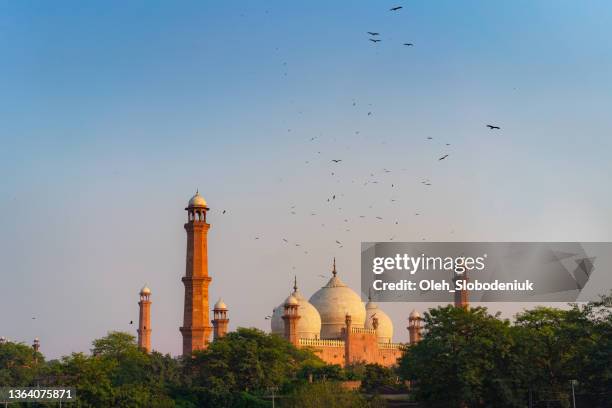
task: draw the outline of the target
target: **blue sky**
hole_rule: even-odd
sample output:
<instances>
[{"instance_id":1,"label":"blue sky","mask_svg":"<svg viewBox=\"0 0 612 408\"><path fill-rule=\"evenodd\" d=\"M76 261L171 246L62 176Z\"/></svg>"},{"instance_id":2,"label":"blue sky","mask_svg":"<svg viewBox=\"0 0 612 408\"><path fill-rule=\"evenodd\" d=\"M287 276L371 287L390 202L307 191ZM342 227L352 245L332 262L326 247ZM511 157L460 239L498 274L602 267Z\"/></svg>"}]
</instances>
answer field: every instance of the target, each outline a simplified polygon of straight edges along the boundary
<instances>
[{"instance_id":1,"label":"blue sky","mask_svg":"<svg viewBox=\"0 0 612 408\"><path fill-rule=\"evenodd\" d=\"M112 329L133 330L127 323L137 317L137 291L146 281L153 290L153 348L176 354L180 349L185 234L182 226L186 202L197 187L212 207L210 241L211 300L222 296L230 308L230 326L268 327L264 317L287 295L294 273L308 296L325 282L316 275L328 273L332 257L336 255L341 278L359 289L359 242L382 240L489 240L612 241L610 207L612 71L612 5L605 1L446 1L258 2L6 2L0 5L0 267L3 281L0 302L3 335L24 342L40 336L43 351L52 357L89 348L90 341ZM406 339L405 321L411 309L424 305L385 304L396 325L396 341ZM369 43L366 31L380 32L381 43ZM502 126L501 132L487 131L488 122ZM387 10L398 3L405 8L394 13ZM502 306L507 315L521 308Z\"/></svg>"}]
</instances>

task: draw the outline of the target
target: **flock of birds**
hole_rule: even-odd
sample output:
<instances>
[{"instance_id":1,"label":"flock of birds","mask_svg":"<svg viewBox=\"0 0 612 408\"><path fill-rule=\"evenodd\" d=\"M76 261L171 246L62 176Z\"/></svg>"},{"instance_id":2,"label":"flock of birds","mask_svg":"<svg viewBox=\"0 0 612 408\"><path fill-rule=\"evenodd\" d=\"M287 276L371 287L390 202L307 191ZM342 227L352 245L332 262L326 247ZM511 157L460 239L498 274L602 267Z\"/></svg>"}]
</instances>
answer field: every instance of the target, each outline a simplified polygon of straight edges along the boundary
<instances>
[{"instance_id":1,"label":"flock of birds","mask_svg":"<svg viewBox=\"0 0 612 408\"><path fill-rule=\"evenodd\" d=\"M300 242L296 242L290 239L286 236L277 238L282 245L291 246L298 248L305 254L309 253L308 249ZM328 162L331 167L329 172L333 178L345 162L345 158L335 157ZM386 183L390 185L392 189L397 187L397 182L392 182L379 180L372 171L369 178L363 182L363 186ZM337 216L338 223L334 227L342 226L342 231L347 232L351 232L351 225L348 216ZM376 44L382 41L382 36L380 31L365 31L367 38L371 43ZM344 193L334 193L325 197L325 203L332 204L336 203L340 198L344 197ZM370 218L376 222L381 222L385 219L380 215L369 215L359 214L360 219ZM330 237L339 249L344 247L344 238L338 236L334 237ZM450 160L450 153L444 153L437 156L437 162L446 161ZM311 217L315 217L319 215L318 211L311 209L301 213ZM484 125L491 131L501 131L501 126L491 124ZM388 12L397 13L405 7L399 5L390 8ZM426 187L432 186L432 182L428 177L419 182ZM291 216L298 215L295 205L291 205L288 209ZM312 143L315 143L321 138L317 136L312 136L307 140ZM371 109L372 104L368 104L367 117L371 117L373 113ZM416 45L412 42L405 42L401 44L406 47L413 47ZM399 225L399 220L392 218L391 225ZM262 235L255 235L252 239L257 240L263 239ZM391 173L391 170L384 168L383 174ZM220 214L227 214L229 210L223 209ZM422 212L416 211L413 216L420 216ZM283 61L283 68L287 70L287 63ZM337 207L338 213L342 213L342 207ZM396 236L392 236L387 239L392 242ZM397 198L391 198L390 202L396 202ZM323 275L319 275L320 278L328 278L328 276ZM354 99L352 102L354 108L357 104ZM322 154L321 149L317 151L318 156ZM367 209L372 210L374 206L370 205ZM360 131L355 131L356 136L360 134ZM427 137L427 140L432 140L434 137ZM326 227L325 223L321 223L321 227ZM446 147L450 146L450 143L445 143ZM308 160L304 163L308 164L312 161ZM351 183L356 183L356 180L351 180ZM286 70L283 76L287 76ZM288 133L293 129L287 129ZM451 229L451 234L455 231ZM266 316L267 320L271 316ZM303 114L300 110L299 114ZM294 265L291 269L295 269Z\"/></svg>"}]
</instances>

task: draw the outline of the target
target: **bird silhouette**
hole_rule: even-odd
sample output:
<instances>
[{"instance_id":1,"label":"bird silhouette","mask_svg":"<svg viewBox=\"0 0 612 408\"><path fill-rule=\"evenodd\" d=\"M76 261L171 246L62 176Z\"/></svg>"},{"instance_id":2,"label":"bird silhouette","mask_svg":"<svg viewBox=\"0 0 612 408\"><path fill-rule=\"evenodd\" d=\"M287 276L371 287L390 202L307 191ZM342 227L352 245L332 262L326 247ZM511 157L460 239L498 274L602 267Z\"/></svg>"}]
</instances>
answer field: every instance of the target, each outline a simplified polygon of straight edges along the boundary
<instances>
[{"instance_id":1,"label":"bird silhouette","mask_svg":"<svg viewBox=\"0 0 612 408\"><path fill-rule=\"evenodd\" d=\"M342 159L332 159L331 161L335 163L338 163L342 161Z\"/></svg>"},{"instance_id":2,"label":"bird silhouette","mask_svg":"<svg viewBox=\"0 0 612 408\"><path fill-rule=\"evenodd\" d=\"M414 46L414 44L412 43L405 43L402 45L407 46Z\"/></svg>"},{"instance_id":3,"label":"bird silhouette","mask_svg":"<svg viewBox=\"0 0 612 408\"><path fill-rule=\"evenodd\" d=\"M490 130L494 130L495 129L499 130L502 129L498 126L490 125L486 125Z\"/></svg>"},{"instance_id":4,"label":"bird silhouette","mask_svg":"<svg viewBox=\"0 0 612 408\"><path fill-rule=\"evenodd\" d=\"M129 324L132 325L133 323L132 319Z\"/></svg>"},{"instance_id":5,"label":"bird silhouette","mask_svg":"<svg viewBox=\"0 0 612 408\"><path fill-rule=\"evenodd\" d=\"M223 210L222 214L225 214L226 212L226 210Z\"/></svg>"},{"instance_id":6,"label":"bird silhouette","mask_svg":"<svg viewBox=\"0 0 612 408\"><path fill-rule=\"evenodd\" d=\"M391 7L390 11L397 11L403 8L403 6L396 6L392 8Z\"/></svg>"},{"instance_id":7,"label":"bird silhouette","mask_svg":"<svg viewBox=\"0 0 612 408\"><path fill-rule=\"evenodd\" d=\"M377 36L380 34L377 32L370 32L368 31L367 33L372 36Z\"/></svg>"},{"instance_id":8,"label":"bird silhouette","mask_svg":"<svg viewBox=\"0 0 612 408\"><path fill-rule=\"evenodd\" d=\"M370 38L369 41L376 43L381 41L380 39L376 39Z\"/></svg>"},{"instance_id":9,"label":"bird silhouette","mask_svg":"<svg viewBox=\"0 0 612 408\"><path fill-rule=\"evenodd\" d=\"M448 154L447 154L443 156L438 159L439 161L442 160L443 160L449 156Z\"/></svg>"}]
</instances>

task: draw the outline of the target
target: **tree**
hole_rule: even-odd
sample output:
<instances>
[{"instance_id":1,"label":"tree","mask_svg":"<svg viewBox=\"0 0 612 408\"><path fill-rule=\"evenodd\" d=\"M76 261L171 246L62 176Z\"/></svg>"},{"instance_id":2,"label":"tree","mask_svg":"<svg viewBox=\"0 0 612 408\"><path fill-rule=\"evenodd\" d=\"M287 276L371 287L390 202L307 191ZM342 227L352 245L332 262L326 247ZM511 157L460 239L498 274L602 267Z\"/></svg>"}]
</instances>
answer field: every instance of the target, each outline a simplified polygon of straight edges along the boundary
<instances>
[{"instance_id":1,"label":"tree","mask_svg":"<svg viewBox=\"0 0 612 408\"><path fill-rule=\"evenodd\" d=\"M44 365L44 358L41 353L34 351L32 347L19 343L14 343L9 341L0 342L0 386L31 386L39 371Z\"/></svg>"},{"instance_id":2,"label":"tree","mask_svg":"<svg viewBox=\"0 0 612 408\"><path fill-rule=\"evenodd\" d=\"M500 319L489 314L486 308L479 307L467 309L448 306L430 310L423 316L428 332L420 342L410 347L400 361L399 371L403 378L413 382L416 395L419 400L427 402L431 406L438 406L442 407L467 405L476 407L485 404L493 404L497 407L507 407L518 406L520 397L518 393L513 371L515 367L512 360L513 340L509 321Z\"/></svg>"},{"instance_id":3,"label":"tree","mask_svg":"<svg viewBox=\"0 0 612 408\"><path fill-rule=\"evenodd\" d=\"M193 357L185 360L187 374L200 400L211 406L232 406L243 392L255 395L264 395L270 387L282 388L297 379L298 373L305 365L314 366L322 362L311 352L304 349L298 349L281 337L268 334L256 329L239 328L236 332L229 333L224 337L209 344L208 349L195 352Z\"/></svg>"},{"instance_id":4,"label":"tree","mask_svg":"<svg viewBox=\"0 0 612 408\"><path fill-rule=\"evenodd\" d=\"M303 384L292 392L282 403L282 408L344 408L348 407L355 408L381 408L385 406L384 402L377 398L369 401L363 396L355 392L346 390L337 382L327 381L310 384Z\"/></svg>"},{"instance_id":5,"label":"tree","mask_svg":"<svg viewBox=\"0 0 612 408\"><path fill-rule=\"evenodd\" d=\"M365 373L361 384L361 388L364 392L378 394L386 388L396 386L396 376L392 369L376 364L365 364Z\"/></svg>"}]
</instances>

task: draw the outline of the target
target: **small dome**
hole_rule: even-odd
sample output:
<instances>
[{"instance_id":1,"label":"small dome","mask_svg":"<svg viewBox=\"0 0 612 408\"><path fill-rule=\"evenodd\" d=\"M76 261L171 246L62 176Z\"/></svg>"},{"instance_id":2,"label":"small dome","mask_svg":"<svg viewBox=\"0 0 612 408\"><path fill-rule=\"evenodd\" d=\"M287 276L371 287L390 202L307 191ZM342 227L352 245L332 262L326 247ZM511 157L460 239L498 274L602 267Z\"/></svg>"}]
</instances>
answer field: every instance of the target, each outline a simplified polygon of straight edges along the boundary
<instances>
[{"instance_id":1,"label":"small dome","mask_svg":"<svg viewBox=\"0 0 612 408\"><path fill-rule=\"evenodd\" d=\"M393 324L389 316L373 302L370 300L366 305L366 317L365 328L372 329L374 328L373 324L373 320L375 317L378 321L378 325L376 329L377 338L379 342L384 342L386 343L391 342L393 335Z\"/></svg>"},{"instance_id":2,"label":"small dome","mask_svg":"<svg viewBox=\"0 0 612 408\"><path fill-rule=\"evenodd\" d=\"M227 306L226 305L220 297L219 300L215 303L214 308L214 309L219 310L227 310Z\"/></svg>"},{"instance_id":3,"label":"small dome","mask_svg":"<svg viewBox=\"0 0 612 408\"><path fill-rule=\"evenodd\" d=\"M297 298L292 294L285 300L284 305L289 306L298 305L299 307L299 302Z\"/></svg>"},{"instance_id":4,"label":"small dome","mask_svg":"<svg viewBox=\"0 0 612 408\"><path fill-rule=\"evenodd\" d=\"M190 199L188 204L188 208L205 208L207 207L207 203L205 199L199 194L198 190L195 195Z\"/></svg>"},{"instance_id":5,"label":"small dome","mask_svg":"<svg viewBox=\"0 0 612 408\"><path fill-rule=\"evenodd\" d=\"M319 313L315 307L301 294L296 285L292 294L293 297L297 299L299 303L298 310L298 314L300 318L297 322L296 332L297 331L298 338L318 339L321 331L321 319ZM284 301L282 304L273 309L271 320L271 331L273 334L284 335L284 322L282 318L284 311Z\"/></svg>"},{"instance_id":6,"label":"small dome","mask_svg":"<svg viewBox=\"0 0 612 408\"><path fill-rule=\"evenodd\" d=\"M410 319L417 319L421 317L419 313L416 309L413 309L409 316Z\"/></svg>"},{"instance_id":7,"label":"small dome","mask_svg":"<svg viewBox=\"0 0 612 408\"><path fill-rule=\"evenodd\" d=\"M334 266L333 275L326 285L313 294L310 299L310 303L317 309L320 315L322 325L320 337L323 339L336 339L341 337L341 331L345 326L345 320L346 314L352 315L352 327L363 328L365 323L366 313L364 305L361 300L360 296L345 284L336 276L335 261Z\"/></svg>"},{"instance_id":8,"label":"small dome","mask_svg":"<svg viewBox=\"0 0 612 408\"><path fill-rule=\"evenodd\" d=\"M143 287L140 292L140 295L149 295L151 294L151 290L150 289L147 285L143 286Z\"/></svg>"}]
</instances>

